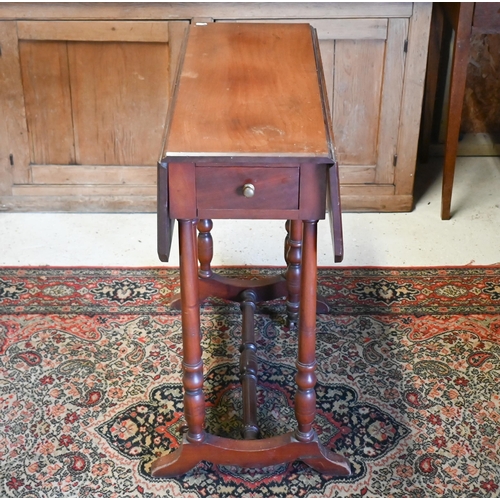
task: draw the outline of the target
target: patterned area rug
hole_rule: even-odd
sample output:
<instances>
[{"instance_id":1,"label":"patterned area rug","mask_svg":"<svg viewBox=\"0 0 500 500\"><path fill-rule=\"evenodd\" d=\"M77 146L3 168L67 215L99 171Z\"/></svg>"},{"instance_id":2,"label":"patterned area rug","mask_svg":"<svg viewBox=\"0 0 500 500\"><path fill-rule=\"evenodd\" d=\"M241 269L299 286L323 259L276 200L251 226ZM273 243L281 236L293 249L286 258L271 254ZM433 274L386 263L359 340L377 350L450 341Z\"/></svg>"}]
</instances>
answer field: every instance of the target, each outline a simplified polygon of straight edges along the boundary
<instances>
[{"instance_id":1,"label":"patterned area rug","mask_svg":"<svg viewBox=\"0 0 500 500\"><path fill-rule=\"evenodd\" d=\"M178 271L166 269L114 269L0 268L0 496L157 497L442 497L499 497L500 484L500 268L469 267L442 269L319 269L318 290L331 304L331 314L318 315L318 369L316 430L322 443L349 458L354 468L351 478L332 478L316 472L299 462L255 470L201 463L189 473L176 479L152 479L149 468L154 457L178 448L183 411L181 377L181 324L179 312L168 309L168 302L179 286ZM238 349L241 336L239 305L211 298L202 308L207 427L212 433L238 438L241 418L241 390L238 383ZM297 331L286 328L284 301L276 300L257 309L260 376L258 391L260 424L265 437L294 429L293 403ZM252 278L277 273L279 269L222 269L224 275Z\"/></svg>"}]
</instances>

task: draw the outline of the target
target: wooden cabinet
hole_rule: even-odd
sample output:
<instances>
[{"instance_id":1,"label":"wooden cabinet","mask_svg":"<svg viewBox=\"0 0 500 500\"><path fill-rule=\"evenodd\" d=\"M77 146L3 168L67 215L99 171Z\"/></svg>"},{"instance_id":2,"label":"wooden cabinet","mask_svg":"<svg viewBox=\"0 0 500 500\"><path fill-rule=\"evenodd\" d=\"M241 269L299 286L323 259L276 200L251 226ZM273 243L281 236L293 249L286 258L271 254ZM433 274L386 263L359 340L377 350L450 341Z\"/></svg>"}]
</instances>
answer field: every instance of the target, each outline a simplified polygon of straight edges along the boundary
<instances>
[{"instance_id":1,"label":"wooden cabinet","mask_svg":"<svg viewBox=\"0 0 500 500\"><path fill-rule=\"evenodd\" d=\"M162 139L171 81L187 21L20 21L1 21L0 31L2 54L0 65L5 86L1 100L2 116L7 117L1 141L2 170L1 204L8 208L23 210L114 211L142 211L154 209L156 196L156 164Z\"/></svg>"},{"instance_id":2,"label":"wooden cabinet","mask_svg":"<svg viewBox=\"0 0 500 500\"><path fill-rule=\"evenodd\" d=\"M185 28L189 22L307 22L318 30L340 168L343 210L372 211L410 211L413 203L412 195L431 8L430 4L415 3L345 4L330 3L234 4L230 3L172 4L56 4L44 10L37 4L0 5L0 47L0 76L6 84L0 90L0 111L7 120L0 127L0 206L5 210L152 211L156 210L155 165L160 148L169 92Z\"/></svg>"}]
</instances>

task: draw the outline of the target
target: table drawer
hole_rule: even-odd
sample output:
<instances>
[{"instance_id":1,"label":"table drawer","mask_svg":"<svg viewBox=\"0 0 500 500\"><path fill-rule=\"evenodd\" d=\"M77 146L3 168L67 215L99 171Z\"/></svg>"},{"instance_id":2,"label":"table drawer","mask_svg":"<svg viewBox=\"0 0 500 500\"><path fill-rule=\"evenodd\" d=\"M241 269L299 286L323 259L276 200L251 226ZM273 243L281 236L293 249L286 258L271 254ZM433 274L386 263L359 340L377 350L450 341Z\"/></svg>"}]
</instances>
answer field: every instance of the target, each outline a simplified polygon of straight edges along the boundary
<instances>
[{"instance_id":1,"label":"table drawer","mask_svg":"<svg viewBox=\"0 0 500 500\"><path fill-rule=\"evenodd\" d=\"M297 210L299 206L299 166L274 167L227 167L201 166L195 168L197 210Z\"/></svg>"}]
</instances>

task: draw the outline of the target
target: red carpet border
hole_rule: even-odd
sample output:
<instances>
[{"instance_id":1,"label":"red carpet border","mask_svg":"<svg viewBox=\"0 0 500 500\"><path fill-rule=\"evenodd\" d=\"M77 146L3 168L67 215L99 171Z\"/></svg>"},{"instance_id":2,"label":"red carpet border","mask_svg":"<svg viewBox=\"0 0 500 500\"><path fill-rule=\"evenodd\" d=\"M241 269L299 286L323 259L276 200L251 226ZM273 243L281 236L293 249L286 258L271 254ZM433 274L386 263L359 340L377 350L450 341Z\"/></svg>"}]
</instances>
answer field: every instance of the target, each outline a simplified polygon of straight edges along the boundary
<instances>
[{"instance_id":1,"label":"red carpet border","mask_svg":"<svg viewBox=\"0 0 500 500\"><path fill-rule=\"evenodd\" d=\"M152 479L149 472L152 459L177 447L183 411L181 377L181 325L179 312L169 309L168 302L180 285L177 269L0 268L0 496L157 497L499 497L500 484L500 267L466 267L437 269L320 268L317 288L330 305L331 313L318 316L317 363L318 369L316 429L321 442L349 458L354 468L350 478L325 477L299 462L255 470L217 466L204 461L189 473L176 479ZM241 391L238 381L238 351L241 334L241 320L237 304L210 298L202 307L207 427L212 433L238 438L241 410ZM259 419L264 437L294 429L293 403L297 331L286 328L284 302L279 300L260 306L256 318L259 335ZM263 268L225 268L219 272L250 279L283 271Z\"/></svg>"}]
</instances>

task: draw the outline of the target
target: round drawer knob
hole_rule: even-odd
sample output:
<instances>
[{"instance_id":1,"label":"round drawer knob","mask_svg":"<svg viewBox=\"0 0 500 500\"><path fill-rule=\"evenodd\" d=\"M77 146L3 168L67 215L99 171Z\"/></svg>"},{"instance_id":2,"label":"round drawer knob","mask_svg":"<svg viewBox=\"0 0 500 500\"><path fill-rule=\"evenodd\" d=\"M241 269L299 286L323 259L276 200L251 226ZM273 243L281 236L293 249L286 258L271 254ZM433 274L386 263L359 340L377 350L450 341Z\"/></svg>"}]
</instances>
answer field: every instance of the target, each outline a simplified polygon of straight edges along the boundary
<instances>
[{"instance_id":1,"label":"round drawer knob","mask_svg":"<svg viewBox=\"0 0 500 500\"><path fill-rule=\"evenodd\" d=\"M250 198L254 196L255 192L255 186L252 184L245 184L243 187L243 195L248 198Z\"/></svg>"}]
</instances>

